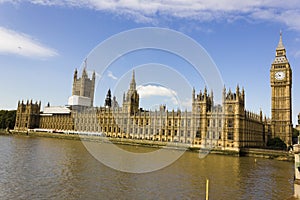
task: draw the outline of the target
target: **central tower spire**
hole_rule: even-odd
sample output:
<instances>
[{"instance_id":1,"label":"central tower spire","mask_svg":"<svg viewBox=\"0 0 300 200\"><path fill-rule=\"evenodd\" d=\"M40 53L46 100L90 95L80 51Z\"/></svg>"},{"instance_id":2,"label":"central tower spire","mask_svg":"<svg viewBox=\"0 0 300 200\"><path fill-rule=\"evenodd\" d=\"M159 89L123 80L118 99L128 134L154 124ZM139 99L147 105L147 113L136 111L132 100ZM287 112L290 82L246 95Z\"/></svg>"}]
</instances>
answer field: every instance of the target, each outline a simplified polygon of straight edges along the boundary
<instances>
[{"instance_id":1,"label":"central tower spire","mask_svg":"<svg viewBox=\"0 0 300 200\"><path fill-rule=\"evenodd\" d=\"M132 77L130 85L130 90L136 90L136 84L135 77L135 73L133 69L132 76Z\"/></svg>"}]
</instances>

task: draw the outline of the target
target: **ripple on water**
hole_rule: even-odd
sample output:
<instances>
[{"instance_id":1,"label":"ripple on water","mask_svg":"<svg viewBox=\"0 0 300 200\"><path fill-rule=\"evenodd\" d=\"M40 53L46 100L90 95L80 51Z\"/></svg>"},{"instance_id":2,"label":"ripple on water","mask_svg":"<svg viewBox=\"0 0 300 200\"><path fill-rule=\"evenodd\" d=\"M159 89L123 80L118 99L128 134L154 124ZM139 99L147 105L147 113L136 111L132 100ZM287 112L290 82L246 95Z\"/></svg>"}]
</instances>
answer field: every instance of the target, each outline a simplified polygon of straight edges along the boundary
<instances>
[{"instance_id":1,"label":"ripple on water","mask_svg":"<svg viewBox=\"0 0 300 200\"><path fill-rule=\"evenodd\" d=\"M0 136L0 199L204 199L206 178L210 179L210 199L285 199L293 194L293 163L262 159L258 159L254 163L254 158L222 156L209 154L205 159L199 159L196 153L187 152L173 164L161 170L144 174L137 174L125 173L113 170L96 161L86 150L80 141L62 140L47 138L37 138L18 136ZM143 152L148 150L140 147Z\"/></svg>"}]
</instances>

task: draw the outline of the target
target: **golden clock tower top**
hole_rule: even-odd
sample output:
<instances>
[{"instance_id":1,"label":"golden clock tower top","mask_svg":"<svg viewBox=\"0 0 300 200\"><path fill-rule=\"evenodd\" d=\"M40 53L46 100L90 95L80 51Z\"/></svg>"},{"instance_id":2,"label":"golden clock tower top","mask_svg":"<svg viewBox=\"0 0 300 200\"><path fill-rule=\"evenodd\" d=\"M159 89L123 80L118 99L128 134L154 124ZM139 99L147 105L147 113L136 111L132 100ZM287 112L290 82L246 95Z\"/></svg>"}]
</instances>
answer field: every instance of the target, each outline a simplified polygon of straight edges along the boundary
<instances>
[{"instance_id":1,"label":"golden clock tower top","mask_svg":"<svg viewBox=\"0 0 300 200\"><path fill-rule=\"evenodd\" d=\"M273 64L289 63L288 62L288 60L286 56L286 50L283 44L282 39L282 32L280 32L280 37L278 45L276 49L276 56L274 61Z\"/></svg>"}]
</instances>

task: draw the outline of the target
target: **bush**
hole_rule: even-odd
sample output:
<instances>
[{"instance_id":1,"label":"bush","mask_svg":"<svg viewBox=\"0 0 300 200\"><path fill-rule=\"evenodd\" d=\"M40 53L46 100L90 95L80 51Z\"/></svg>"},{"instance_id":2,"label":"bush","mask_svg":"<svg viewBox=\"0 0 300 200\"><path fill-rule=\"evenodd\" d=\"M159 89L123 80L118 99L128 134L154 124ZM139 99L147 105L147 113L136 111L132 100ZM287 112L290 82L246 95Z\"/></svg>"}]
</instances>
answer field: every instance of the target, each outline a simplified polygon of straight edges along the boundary
<instances>
[{"instance_id":1,"label":"bush","mask_svg":"<svg viewBox=\"0 0 300 200\"><path fill-rule=\"evenodd\" d=\"M275 149L279 149L286 150L287 148L287 146L284 142L284 141L277 137L273 138L269 140L268 139L267 146L270 148Z\"/></svg>"}]
</instances>

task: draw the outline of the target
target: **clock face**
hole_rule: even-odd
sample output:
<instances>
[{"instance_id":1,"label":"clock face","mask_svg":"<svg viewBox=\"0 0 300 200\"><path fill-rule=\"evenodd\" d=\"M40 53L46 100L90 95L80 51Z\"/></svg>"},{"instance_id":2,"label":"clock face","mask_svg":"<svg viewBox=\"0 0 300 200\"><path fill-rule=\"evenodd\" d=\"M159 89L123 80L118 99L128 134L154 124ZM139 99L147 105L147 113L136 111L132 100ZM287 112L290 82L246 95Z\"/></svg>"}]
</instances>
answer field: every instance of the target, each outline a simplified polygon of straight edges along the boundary
<instances>
[{"instance_id":1,"label":"clock face","mask_svg":"<svg viewBox=\"0 0 300 200\"><path fill-rule=\"evenodd\" d=\"M285 77L285 72L281 71L277 72L275 74L275 79L278 80L283 80Z\"/></svg>"}]
</instances>

